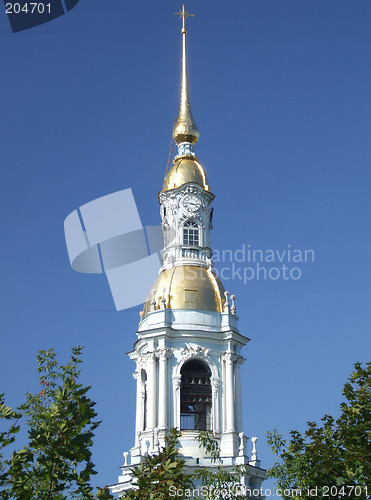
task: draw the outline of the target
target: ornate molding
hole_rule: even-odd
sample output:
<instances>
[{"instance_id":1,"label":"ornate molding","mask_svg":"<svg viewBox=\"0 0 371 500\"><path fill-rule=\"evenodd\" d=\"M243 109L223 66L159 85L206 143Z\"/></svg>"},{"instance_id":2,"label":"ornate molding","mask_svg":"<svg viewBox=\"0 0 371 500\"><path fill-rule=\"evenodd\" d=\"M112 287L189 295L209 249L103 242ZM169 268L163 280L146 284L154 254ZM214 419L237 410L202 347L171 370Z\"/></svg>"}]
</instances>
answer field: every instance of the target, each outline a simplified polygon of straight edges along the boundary
<instances>
[{"instance_id":1,"label":"ornate molding","mask_svg":"<svg viewBox=\"0 0 371 500\"><path fill-rule=\"evenodd\" d=\"M178 392L179 392L181 384L181 375L173 375L172 379L173 385L177 393Z\"/></svg>"},{"instance_id":2,"label":"ornate molding","mask_svg":"<svg viewBox=\"0 0 371 500\"><path fill-rule=\"evenodd\" d=\"M217 394L217 392L220 386L220 378L218 377L211 377L211 382L212 390L214 394Z\"/></svg>"},{"instance_id":3,"label":"ornate molding","mask_svg":"<svg viewBox=\"0 0 371 500\"><path fill-rule=\"evenodd\" d=\"M145 364L156 363L157 359L156 352L154 351L144 354L143 356L146 362L147 363Z\"/></svg>"},{"instance_id":4,"label":"ornate molding","mask_svg":"<svg viewBox=\"0 0 371 500\"><path fill-rule=\"evenodd\" d=\"M179 361L183 364L186 361L194 357L197 357L201 359L205 359L209 364L213 362L212 361L208 353L209 353L209 349L205 348L202 348L202 347L198 345L193 348L192 346L188 345L187 346L183 348L180 352L181 356L181 360Z\"/></svg>"},{"instance_id":5,"label":"ornate molding","mask_svg":"<svg viewBox=\"0 0 371 500\"><path fill-rule=\"evenodd\" d=\"M228 363L233 363L237 360L239 356L232 352L228 351L227 351L221 355L222 359Z\"/></svg>"},{"instance_id":6,"label":"ornate molding","mask_svg":"<svg viewBox=\"0 0 371 500\"><path fill-rule=\"evenodd\" d=\"M173 216L178 212L179 206L179 196L178 196L174 193L166 194L168 193L161 193L160 196L160 200L161 206L160 210L161 214L165 216L165 210L166 212L166 217L167 219L169 213L172 217Z\"/></svg>"},{"instance_id":7,"label":"ornate molding","mask_svg":"<svg viewBox=\"0 0 371 500\"><path fill-rule=\"evenodd\" d=\"M178 229L182 229L186 221L193 220L197 223L204 229L205 227L203 220L202 215L200 212L196 213L192 213L184 212L179 218L177 223L177 227Z\"/></svg>"},{"instance_id":8,"label":"ornate molding","mask_svg":"<svg viewBox=\"0 0 371 500\"><path fill-rule=\"evenodd\" d=\"M191 359L198 359L205 362L210 368L212 377L217 378L219 377L219 372L218 367L210 356L209 354L210 350L199 345L193 346L187 343L185 347L179 351L176 351L180 354L180 358L175 368L175 375L180 376L180 372L181 368L185 362Z\"/></svg>"},{"instance_id":9,"label":"ornate molding","mask_svg":"<svg viewBox=\"0 0 371 500\"><path fill-rule=\"evenodd\" d=\"M170 358L172 354L172 350L168 348L157 349L156 354L157 358L161 361L165 361Z\"/></svg>"},{"instance_id":10,"label":"ornate molding","mask_svg":"<svg viewBox=\"0 0 371 500\"><path fill-rule=\"evenodd\" d=\"M178 149L178 155L174 158L176 159L183 156L191 156L196 158L196 155L194 151L195 148L193 143L186 142L182 142L177 145Z\"/></svg>"},{"instance_id":11,"label":"ornate molding","mask_svg":"<svg viewBox=\"0 0 371 500\"><path fill-rule=\"evenodd\" d=\"M146 391L147 387L146 386L146 381L142 386L140 394L142 403L145 401L146 397Z\"/></svg>"}]
</instances>

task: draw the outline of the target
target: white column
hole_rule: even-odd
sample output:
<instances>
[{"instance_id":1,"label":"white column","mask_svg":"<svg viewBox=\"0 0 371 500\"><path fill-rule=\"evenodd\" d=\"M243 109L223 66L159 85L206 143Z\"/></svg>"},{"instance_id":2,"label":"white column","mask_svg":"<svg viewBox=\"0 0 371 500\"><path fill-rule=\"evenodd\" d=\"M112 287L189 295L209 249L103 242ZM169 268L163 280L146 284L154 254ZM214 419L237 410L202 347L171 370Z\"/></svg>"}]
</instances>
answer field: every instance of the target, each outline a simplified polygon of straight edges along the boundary
<instances>
[{"instance_id":1,"label":"white column","mask_svg":"<svg viewBox=\"0 0 371 500\"><path fill-rule=\"evenodd\" d=\"M225 433L226 427L226 365L224 356L223 355L221 356L222 362L221 361L222 369L222 427L221 431Z\"/></svg>"},{"instance_id":2,"label":"white column","mask_svg":"<svg viewBox=\"0 0 371 500\"><path fill-rule=\"evenodd\" d=\"M139 446L139 434L143 429L143 416L142 393L142 386L141 371L138 367L137 369L133 374L134 379L135 379L137 384L136 389L136 423L135 442L135 446Z\"/></svg>"},{"instance_id":3,"label":"white column","mask_svg":"<svg viewBox=\"0 0 371 500\"><path fill-rule=\"evenodd\" d=\"M158 427L161 429L167 429L168 427L167 417L168 413L168 359L170 356L168 349L162 349L157 352L159 363L159 377L158 410Z\"/></svg>"},{"instance_id":4,"label":"white column","mask_svg":"<svg viewBox=\"0 0 371 500\"><path fill-rule=\"evenodd\" d=\"M235 364L235 401L236 423L236 432L240 433L243 429L242 430L243 425L242 416L242 408L241 387L240 372L240 368L244 361L244 359L239 356Z\"/></svg>"},{"instance_id":5,"label":"white column","mask_svg":"<svg viewBox=\"0 0 371 500\"><path fill-rule=\"evenodd\" d=\"M181 376L179 375L174 375L172 379L173 380L174 396L174 421L173 426L179 429L180 429L180 396Z\"/></svg>"},{"instance_id":6,"label":"white column","mask_svg":"<svg viewBox=\"0 0 371 500\"><path fill-rule=\"evenodd\" d=\"M226 390L226 432L235 432L235 418L234 395L234 361L236 358L234 354L230 352L225 352L224 356L226 363L226 382L225 386Z\"/></svg>"},{"instance_id":7,"label":"white column","mask_svg":"<svg viewBox=\"0 0 371 500\"><path fill-rule=\"evenodd\" d=\"M212 429L214 433L219 433L220 431L219 405L219 395L220 379L216 377L211 377L212 393L212 401L213 423L213 427Z\"/></svg>"},{"instance_id":8,"label":"white column","mask_svg":"<svg viewBox=\"0 0 371 500\"><path fill-rule=\"evenodd\" d=\"M152 429L156 428L157 420L157 368L156 357L154 353L149 353L147 356L147 421L147 428Z\"/></svg>"}]
</instances>

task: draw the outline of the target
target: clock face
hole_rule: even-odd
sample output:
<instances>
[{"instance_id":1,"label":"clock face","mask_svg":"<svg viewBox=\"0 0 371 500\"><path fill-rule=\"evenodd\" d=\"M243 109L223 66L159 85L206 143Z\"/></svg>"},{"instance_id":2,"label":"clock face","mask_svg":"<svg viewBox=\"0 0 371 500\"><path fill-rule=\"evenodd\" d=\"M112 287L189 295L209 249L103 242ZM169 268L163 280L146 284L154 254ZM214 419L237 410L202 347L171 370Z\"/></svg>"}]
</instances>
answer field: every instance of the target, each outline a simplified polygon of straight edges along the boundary
<instances>
[{"instance_id":1,"label":"clock face","mask_svg":"<svg viewBox=\"0 0 371 500\"><path fill-rule=\"evenodd\" d=\"M200 207L201 203L199 199L196 196L192 195L187 195L184 199L183 204L186 209L187 210L191 212L196 212Z\"/></svg>"}]
</instances>

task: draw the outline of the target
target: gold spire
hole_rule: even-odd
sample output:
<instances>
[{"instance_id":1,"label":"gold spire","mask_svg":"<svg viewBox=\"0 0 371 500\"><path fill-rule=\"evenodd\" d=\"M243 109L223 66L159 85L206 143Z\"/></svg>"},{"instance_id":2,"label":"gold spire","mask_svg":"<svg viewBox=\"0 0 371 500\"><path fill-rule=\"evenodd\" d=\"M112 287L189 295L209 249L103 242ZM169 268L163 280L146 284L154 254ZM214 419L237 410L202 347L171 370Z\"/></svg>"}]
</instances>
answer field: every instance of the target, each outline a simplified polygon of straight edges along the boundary
<instances>
[{"instance_id":1,"label":"gold spire","mask_svg":"<svg viewBox=\"0 0 371 500\"><path fill-rule=\"evenodd\" d=\"M173 136L177 144L184 142L188 142L194 144L198 141L199 135L198 129L192 114L189 97L187 70L186 47L186 35L187 31L185 25L185 21L187 17L193 17L193 14L189 14L185 9L184 3L180 12L174 13L182 17L182 47L183 51L182 58L182 78L181 89L180 108L177 120L173 132Z\"/></svg>"}]
</instances>

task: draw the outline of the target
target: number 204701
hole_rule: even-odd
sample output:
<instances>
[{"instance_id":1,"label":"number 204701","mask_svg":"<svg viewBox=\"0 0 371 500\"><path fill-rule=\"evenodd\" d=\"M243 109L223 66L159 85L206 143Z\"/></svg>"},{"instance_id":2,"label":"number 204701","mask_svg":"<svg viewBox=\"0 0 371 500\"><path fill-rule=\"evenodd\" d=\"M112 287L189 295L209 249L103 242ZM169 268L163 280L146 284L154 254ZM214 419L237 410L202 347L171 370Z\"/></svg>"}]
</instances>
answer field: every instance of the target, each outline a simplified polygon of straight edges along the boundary
<instances>
[{"instance_id":1,"label":"number 204701","mask_svg":"<svg viewBox=\"0 0 371 500\"><path fill-rule=\"evenodd\" d=\"M17 3L6 3L5 7L6 9L6 14L14 14L23 13L36 14L51 13L51 3L45 4L41 2L31 2L22 4L15 2Z\"/></svg>"}]
</instances>

